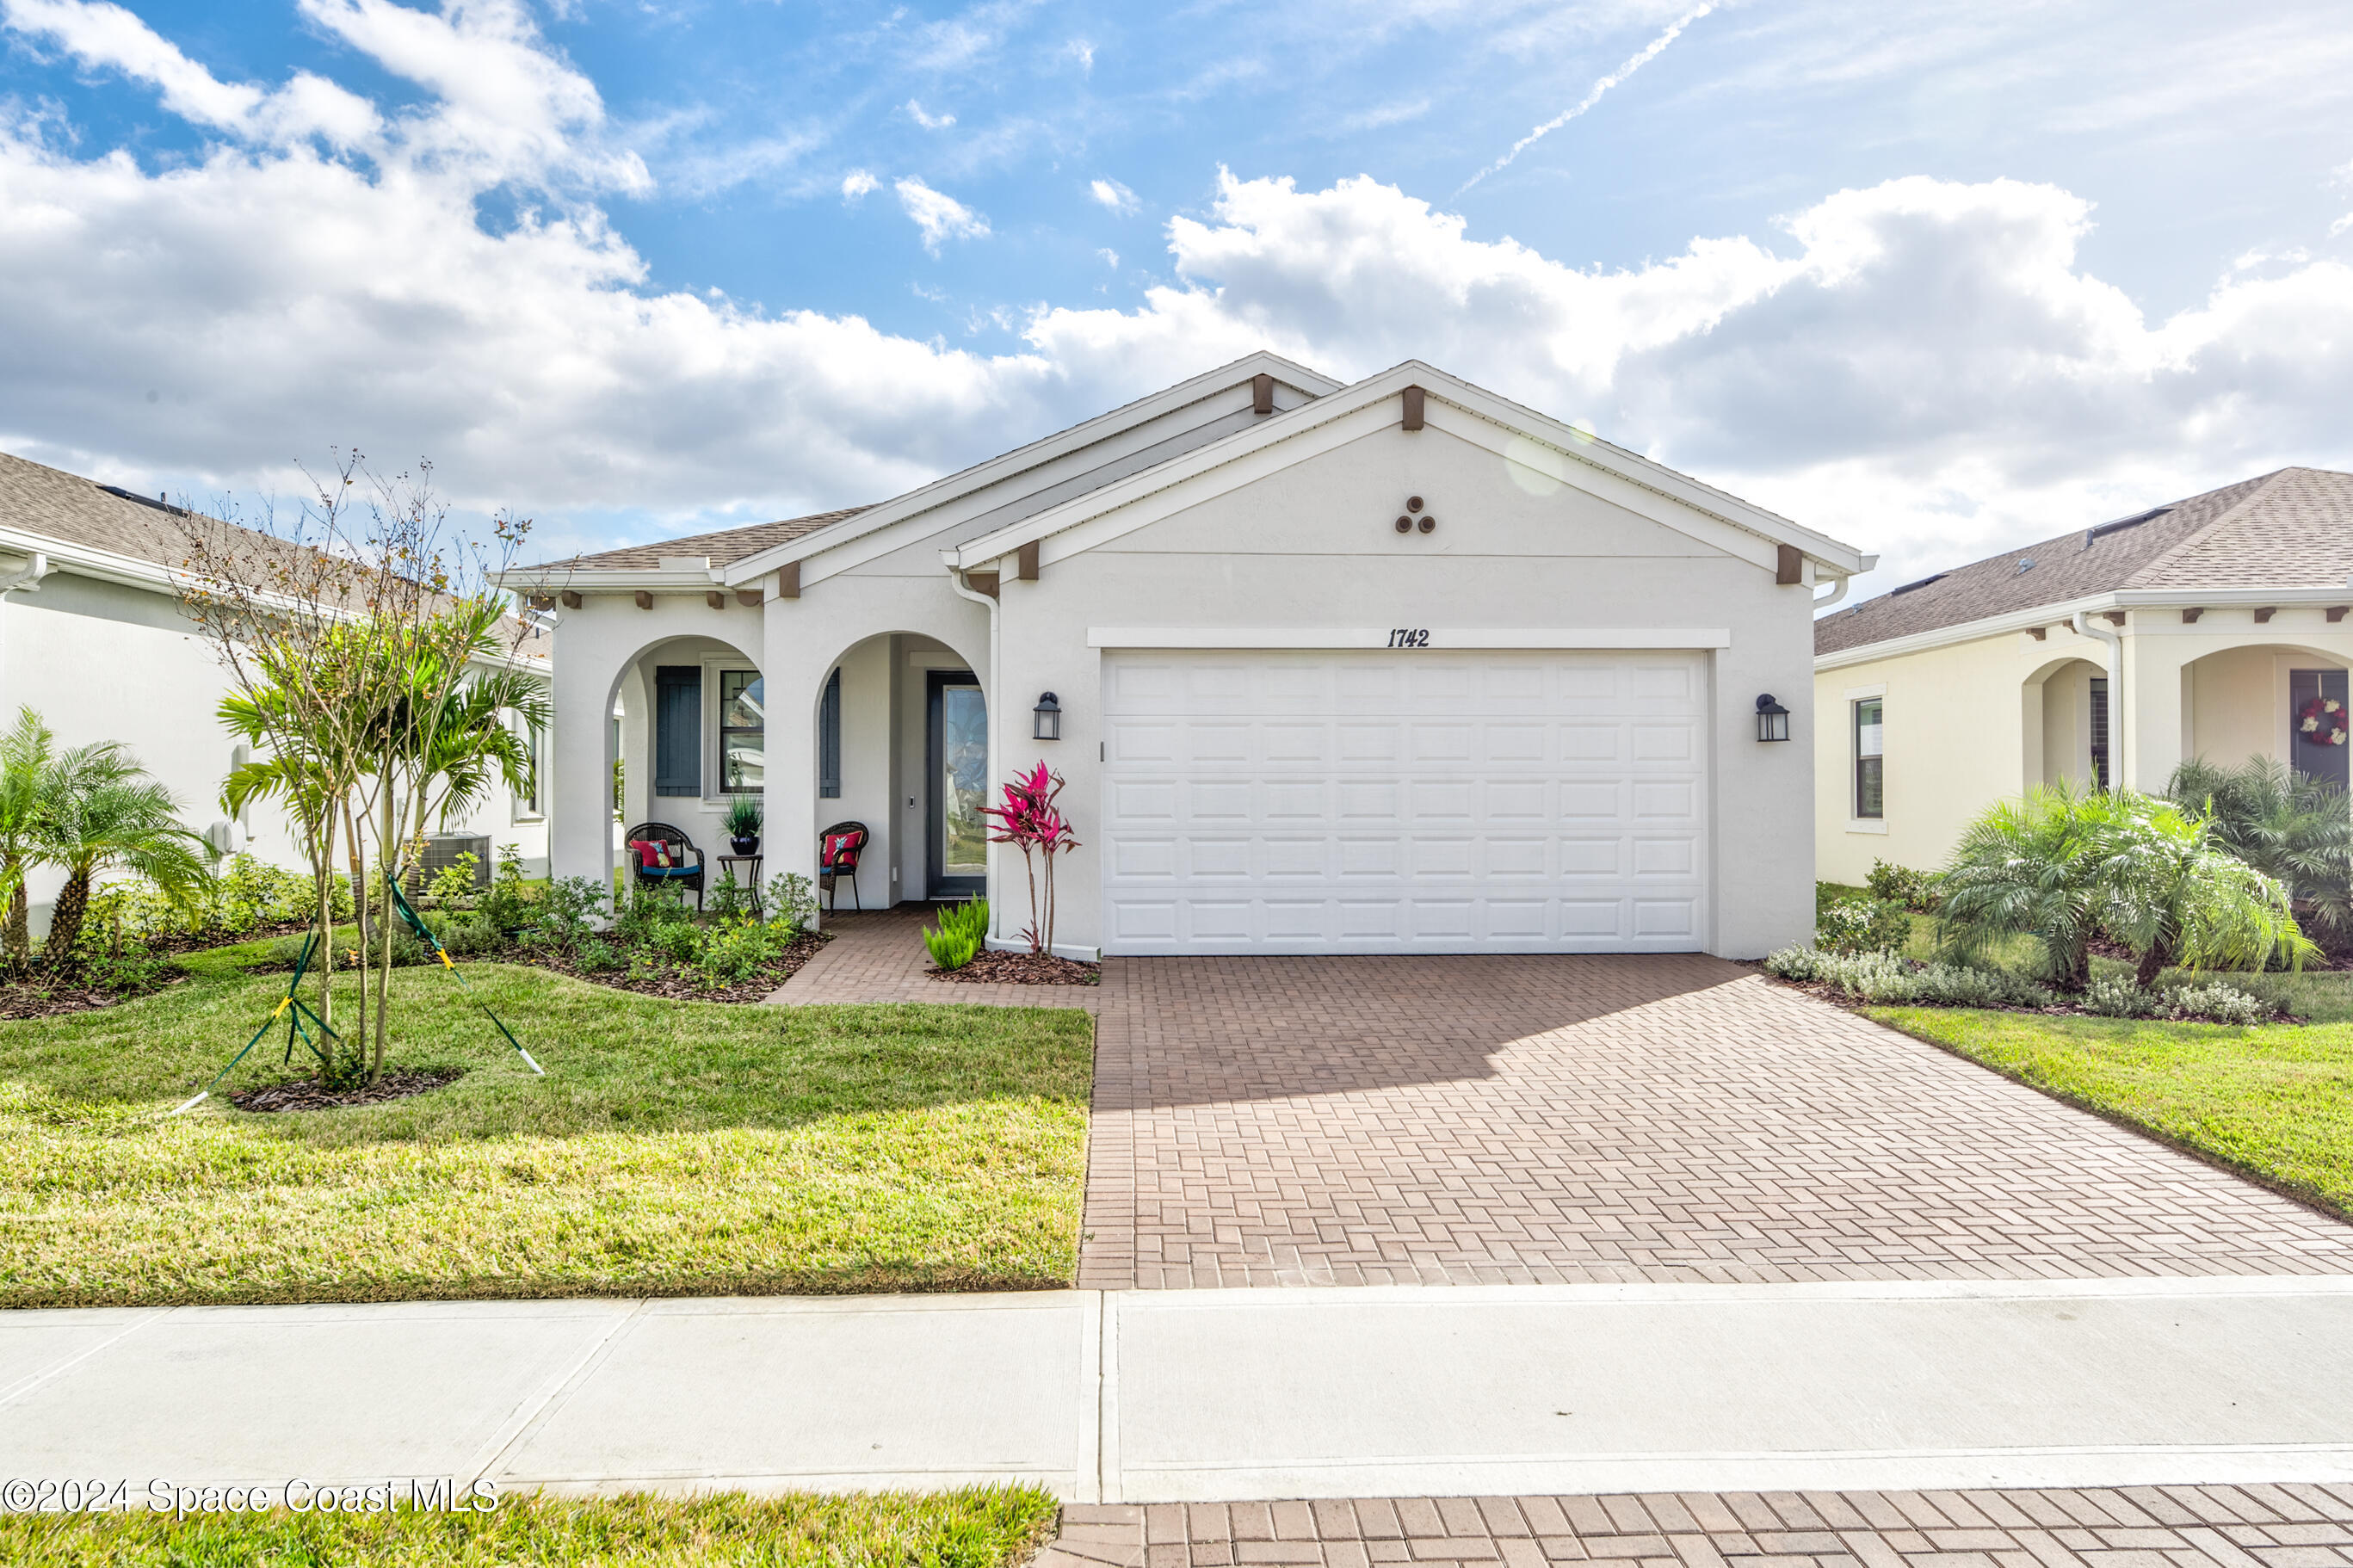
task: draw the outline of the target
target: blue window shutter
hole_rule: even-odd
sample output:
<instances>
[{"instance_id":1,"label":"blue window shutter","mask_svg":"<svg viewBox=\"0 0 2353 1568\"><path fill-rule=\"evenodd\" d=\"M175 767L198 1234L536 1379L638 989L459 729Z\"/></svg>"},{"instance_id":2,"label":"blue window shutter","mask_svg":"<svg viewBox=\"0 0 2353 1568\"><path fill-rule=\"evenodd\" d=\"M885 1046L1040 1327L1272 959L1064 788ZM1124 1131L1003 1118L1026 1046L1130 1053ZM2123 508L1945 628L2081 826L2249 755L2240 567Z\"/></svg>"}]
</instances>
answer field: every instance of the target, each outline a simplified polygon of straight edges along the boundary
<instances>
[{"instance_id":1,"label":"blue window shutter","mask_svg":"<svg viewBox=\"0 0 2353 1568\"><path fill-rule=\"evenodd\" d=\"M701 796L701 667L663 666L656 668L654 715L654 794L658 796Z\"/></svg>"},{"instance_id":2,"label":"blue window shutter","mask_svg":"<svg viewBox=\"0 0 2353 1568\"><path fill-rule=\"evenodd\" d=\"M838 666L830 673L821 700L819 742L819 796L826 798L838 798L841 791L841 671Z\"/></svg>"}]
</instances>

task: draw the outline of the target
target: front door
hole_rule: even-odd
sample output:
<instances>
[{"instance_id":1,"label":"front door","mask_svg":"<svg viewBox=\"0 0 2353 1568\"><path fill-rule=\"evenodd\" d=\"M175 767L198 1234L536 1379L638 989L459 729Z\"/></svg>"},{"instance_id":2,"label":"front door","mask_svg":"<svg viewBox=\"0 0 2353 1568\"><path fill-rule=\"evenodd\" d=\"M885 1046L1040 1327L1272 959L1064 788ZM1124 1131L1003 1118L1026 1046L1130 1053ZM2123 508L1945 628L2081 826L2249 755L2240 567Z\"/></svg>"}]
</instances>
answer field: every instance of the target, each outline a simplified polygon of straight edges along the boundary
<instances>
[{"instance_id":1,"label":"front door","mask_svg":"<svg viewBox=\"0 0 2353 1568\"><path fill-rule=\"evenodd\" d=\"M933 671L929 677L928 789L928 896L934 899L977 897L985 894L988 820L981 813L988 790L987 712L981 688L970 672Z\"/></svg>"},{"instance_id":2,"label":"front door","mask_svg":"<svg viewBox=\"0 0 2353 1568\"><path fill-rule=\"evenodd\" d=\"M2295 771L2342 788L2348 783L2348 673L2340 669L2290 669L2290 746Z\"/></svg>"}]
</instances>

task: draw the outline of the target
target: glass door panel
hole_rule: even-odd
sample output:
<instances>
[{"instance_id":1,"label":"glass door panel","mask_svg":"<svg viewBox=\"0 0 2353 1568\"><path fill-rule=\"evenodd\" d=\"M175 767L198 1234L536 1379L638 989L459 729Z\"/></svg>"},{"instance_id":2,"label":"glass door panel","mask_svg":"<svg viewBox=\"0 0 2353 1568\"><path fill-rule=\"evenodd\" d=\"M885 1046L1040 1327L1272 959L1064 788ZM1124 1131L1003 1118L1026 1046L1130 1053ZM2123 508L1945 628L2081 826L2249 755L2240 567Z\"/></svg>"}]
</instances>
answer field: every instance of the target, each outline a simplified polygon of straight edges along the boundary
<instances>
[{"instance_id":1,"label":"glass door panel","mask_svg":"<svg viewBox=\"0 0 2353 1568\"><path fill-rule=\"evenodd\" d=\"M988 820L980 810L988 802L987 710L980 686L967 672L934 672L931 677L931 700L929 836L931 853L930 895L934 897L969 897L985 891Z\"/></svg>"}]
</instances>

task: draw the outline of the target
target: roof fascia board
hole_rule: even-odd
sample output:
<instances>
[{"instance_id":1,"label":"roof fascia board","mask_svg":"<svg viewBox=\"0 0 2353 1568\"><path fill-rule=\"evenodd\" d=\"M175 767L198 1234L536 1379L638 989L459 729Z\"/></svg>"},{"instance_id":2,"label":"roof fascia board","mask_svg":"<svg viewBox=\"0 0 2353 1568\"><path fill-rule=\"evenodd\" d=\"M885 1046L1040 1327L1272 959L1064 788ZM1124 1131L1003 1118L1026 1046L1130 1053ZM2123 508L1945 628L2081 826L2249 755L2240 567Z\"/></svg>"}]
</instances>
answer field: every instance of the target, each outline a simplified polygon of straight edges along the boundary
<instances>
[{"instance_id":1,"label":"roof fascia board","mask_svg":"<svg viewBox=\"0 0 2353 1568\"><path fill-rule=\"evenodd\" d=\"M181 570L26 531L0 526L0 552L29 554L37 552L47 555L53 570L178 598L185 586L195 582L194 576ZM544 674L548 657L516 652L474 660L478 663Z\"/></svg>"},{"instance_id":2,"label":"roof fascia board","mask_svg":"<svg viewBox=\"0 0 2353 1568\"><path fill-rule=\"evenodd\" d=\"M497 574L493 579L500 587L517 593L565 589L584 593L616 593L644 589L706 591L719 585L722 580L715 569L689 572L638 570L584 572L549 572L536 568L522 568Z\"/></svg>"},{"instance_id":3,"label":"roof fascia board","mask_svg":"<svg viewBox=\"0 0 2353 1568\"><path fill-rule=\"evenodd\" d=\"M2298 588L2163 589L2122 590L2053 603L1815 656L1815 668L1823 671L2063 623L2078 612L2094 613L2111 609L2126 610L2285 606L2322 606L2353 603L2353 586Z\"/></svg>"},{"instance_id":4,"label":"roof fascia board","mask_svg":"<svg viewBox=\"0 0 2353 1568\"><path fill-rule=\"evenodd\" d=\"M1512 437L1538 440L1567 458L1562 480L1762 567L1775 564L1775 544L1791 542L1835 575L1860 571L1862 557L1853 551L1545 417L1482 392L1421 362L1409 362L1342 392L1305 405L972 542L956 552L957 564L966 570L1039 541L1041 563L1064 559L1294 462L1394 423L1385 403L1410 384L1429 392L1424 418L1440 429L1507 458ZM1828 554L1807 548L1809 540L1828 547ZM1609 456L1604 462L1590 455L1598 447Z\"/></svg>"},{"instance_id":5,"label":"roof fascia board","mask_svg":"<svg viewBox=\"0 0 2353 1568\"><path fill-rule=\"evenodd\" d=\"M1317 399L1342 389L1343 384L1282 357L1261 352L1115 408L1083 423L964 469L806 535L745 557L725 571L728 584L760 574L787 562L814 555L1079 451L1265 374Z\"/></svg>"},{"instance_id":6,"label":"roof fascia board","mask_svg":"<svg viewBox=\"0 0 2353 1568\"><path fill-rule=\"evenodd\" d=\"M934 508L860 537L824 546L803 558L803 584L806 587L935 537L1060 485L1067 484L1218 421L1245 413L1250 405L1250 384L1245 381L1217 389L1208 396L1106 437L1103 440L1021 476L1033 481L1008 495L993 485L969 490ZM1176 429L1161 429L1161 422L1198 409L1198 416ZM1156 460L1135 471L1150 472L1174 458ZM1104 486L1098 486L1069 498L1073 501Z\"/></svg>"},{"instance_id":7,"label":"roof fascia board","mask_svg":"<svg viewBox=\"0 0 2353 1568\"><path fill-rule=\"evenodd\" d=\"M14 553L46 553L53 569L149 591L177 595L184 574L165 565L27 531L0 527L0 549Z\"/></svg>"}]
</instances>

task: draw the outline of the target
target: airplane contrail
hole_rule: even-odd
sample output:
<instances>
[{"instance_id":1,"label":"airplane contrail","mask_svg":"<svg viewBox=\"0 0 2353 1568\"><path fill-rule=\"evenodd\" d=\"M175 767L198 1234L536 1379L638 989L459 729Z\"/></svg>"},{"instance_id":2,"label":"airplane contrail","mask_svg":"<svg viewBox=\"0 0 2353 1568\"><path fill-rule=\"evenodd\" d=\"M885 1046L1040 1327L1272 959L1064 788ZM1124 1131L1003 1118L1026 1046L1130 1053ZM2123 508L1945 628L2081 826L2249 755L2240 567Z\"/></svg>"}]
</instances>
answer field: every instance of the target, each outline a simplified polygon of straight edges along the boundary
<instances>
[{"instance_id":1,"label":"airplane contrail","mask_svg":"<svg viewBox=\"0 0 2353 1568\"><path fill-rule=\"evenodd\" d=\"M1609 90L1622 82L1666 48L1684 29L1716 8L1717 0L1706 0L1671 24L1661 35L1612 72L1599 79L1580 102L1550 121L1535 127L1493 164L1478 172L1453 194L1456 197L1488 176L1506 167L1528 146L1590 110Z\"/></svg>"}]
</instances>

